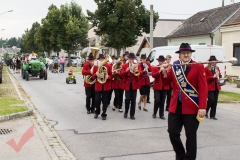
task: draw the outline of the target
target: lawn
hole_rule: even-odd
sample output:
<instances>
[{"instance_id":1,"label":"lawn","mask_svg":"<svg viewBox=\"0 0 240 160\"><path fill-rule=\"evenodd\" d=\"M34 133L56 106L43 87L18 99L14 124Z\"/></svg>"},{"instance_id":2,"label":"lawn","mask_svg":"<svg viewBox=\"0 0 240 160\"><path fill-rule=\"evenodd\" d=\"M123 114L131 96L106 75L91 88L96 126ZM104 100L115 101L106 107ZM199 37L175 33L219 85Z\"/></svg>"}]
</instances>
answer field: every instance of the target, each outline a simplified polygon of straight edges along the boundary
<instances>
[{"instance_id":1,"label":"lawn","mask_svg":"<svg viewBox=\"0 0 240 160\"><path fill-rule=\"evenodd\" d=\"M240 94L229 92L220 91L218 100L225 101L240 101Z\"/></svg>"},{"instance_id":2,"label":"lawn","mask_svg":"<svg viewBox=\"0 0 240 160\"><path fill-rule=\"evenodd\" d=\"M77 67L73 67L73 72L75 73L79 73L83 70L81 68ZM65 68L66 71L70 70L69 69L69 67Z\"/></svg>"},{"instance_id":3,"label":"lawn","mask_svg":"<svg viewBox=\"0 0 240 160\"><path fill-rule=\"evenodd\" d=\"M24 101L20 100L12 99L0 99L0 116L6 115L19 112L27 111L29 109L27 108L29 107L25 106Z\"/></svg>"}]
</instances>

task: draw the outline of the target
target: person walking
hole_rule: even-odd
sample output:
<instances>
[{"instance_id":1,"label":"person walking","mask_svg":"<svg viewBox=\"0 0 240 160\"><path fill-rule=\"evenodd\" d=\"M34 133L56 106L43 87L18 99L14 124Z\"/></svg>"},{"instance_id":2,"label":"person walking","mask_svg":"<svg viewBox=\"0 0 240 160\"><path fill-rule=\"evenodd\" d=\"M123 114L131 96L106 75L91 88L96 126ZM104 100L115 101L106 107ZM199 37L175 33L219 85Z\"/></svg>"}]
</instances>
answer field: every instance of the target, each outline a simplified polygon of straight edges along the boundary
<instances>
[{"instance_id":1,"label":"person walking","mask_svg":"<svg viewBox=\"0 0 240 160\"><path fill-rule=\"evenodd\" d=\"M125 109L124 118L127 118L129 109L130 107L130 119L135 120L135 112L136 104L137 90L140 89L141 85L140 86L139 76L143 75L142 74L141 70L137 63L133 62L136 57L133 52L128 55L128 61L127 63L123 65L122 70L120 74L123 79L123 83L122 87L125 91ZM137 74L138 72L139 74L139 75Z\"/></svg>"},{"instance_id":2,"label":"person walking","mask_svg":"<svg viewBox=\"0 0 240 160\"><path fill-rule=\"evenodd\" d=\"M163 84L168 85L172 84L172 97L169 109L168 122L168 131L171 143L176 154L176 160L182 160L186 159L191 160L195 160L197 155L197 131L199 124L199 119L204 117L206 113L207 93L207 85L205 72L203 64L187 65L190 63L197 63L192 60L192 52L194 52L188 43L182 43L180 46L178 51L175 52L179 54L179 60L175 61L173 67L169 69L166 76L163 76ZM186 141L186 151L180 137L183 125L185 129ZM161 71L165 72L170 64L162 64ZM182 64L184 66L178 66Z\"/></svg>"},{"instance_id":3,"label":"person walking","mask_svg":"<svg viewBox=\"0 0 240 160\"><path fill-rule=\"evenodd\" d=\"M95 113L95 84L90 84L86 83L85 79L84 81L85 92L86 98L86 104L87 114ZM94 58L92 54L91 52L87 58L87 61L84 63L82 71L82 75L84 76L91 75L91 71L93 67L94 63Z\"/></svg>"},{"instance_id":4,"label":"person walking","mask_svg":"<svg viewBox=\"0 0 240 160\"><path fill-rule=\"evenodd\" d=\"M160 65L154 66L152 68L152 76L154 79L153 87L154 93L154 108L152 117L155 118L159 107L159 115L160 119L161 119L165 120L164 113L164 107L166 96L167 90L169 90L169 86L163 85L162 80L162 78L164 74L165 73L161 72L160 67L164 64L165 60L165 57L162 55L160 55L157 60L158 60L159 64Z\"/></svg>"},{"instance_id":5,"label":"person walking","mask_svg":"<svg viewBox=\"0 0 240 160\"><path fill-rule=\"evenodd\" d=\"M208 113L211 108L210 115L210 119L217 120L216 115L217 104L218 100L219 90L221 90L221 88L218 81L220 77L221 79L222 77L222 76L219 68L214 61L218 61L215 56L210 56L209 60L208 61L212 63L210 63L204 68L205 70L207 80L208 90L208 94L207 109L205 117L208 118Z\"/></svg>"},{"instance_id":6,"label":"person walking","mask_svg":"<svg viewBox=\"0 0 240 160\"><path fill-rule=\"evenodd\" d=\"M164 110L168 111L169 109L171 97L172 91L171 83L169 86L169 88L166 93L166 109ZM172 58L171 55L167 55L166 58L166 63L169 64L169 68L171 65L170 66L171 62L170 64Z\"/></svg>"},{"instance_id":7,"label":"person walking","mask_svg":"<svg viewBox=\"0 0 240 160\"><path fill-rule=\"evenodd\" d=\"M60 72L64 73L64 68L66 61L65 57L63 55L60 59L60 68L61 68ZM71 57L69 57L69 60L71 60Z\"/></svg>"}]
</instances>

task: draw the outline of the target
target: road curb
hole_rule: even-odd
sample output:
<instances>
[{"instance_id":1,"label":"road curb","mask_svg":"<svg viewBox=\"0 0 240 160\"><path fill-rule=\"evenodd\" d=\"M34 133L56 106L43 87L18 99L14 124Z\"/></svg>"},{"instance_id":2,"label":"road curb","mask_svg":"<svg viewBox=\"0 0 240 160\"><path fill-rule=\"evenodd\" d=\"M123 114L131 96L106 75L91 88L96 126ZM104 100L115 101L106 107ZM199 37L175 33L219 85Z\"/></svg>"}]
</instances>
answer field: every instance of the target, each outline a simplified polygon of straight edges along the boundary
<instances>
[{"instance_id":1,"label":"road curb","mask_svg":"<svg viewBox=\"0 0 240 160\"><path fill-rule=\"evenodd\" d=\"M41 136L41 138L49 154L52 158L54 160L60 160L58 159L65 160L76 160L76 159L61 140L59 136L56 131L52 128L50 124L44 116L42 116L32 102L28 99L24 99L22 96L20 91L19 91L17 86L18 82L17 80L13 80L13 78L16 79L14 76L15 75L11 75L14 77L11 77L10 73L8 73L11 79L14 84L15 89L16 89L18 94L25 102L29 109L29 112L35 116L36 118L36 122L32 121L34 124L39 126L38 132L42 131L42 134L46 137ZM12 116L12 118L19 116L21 115L15 115L17 116Z\"/></svg>"},{"instance_id":2,"label":"road curb","mask_svg":"<svg viewBox=\"0 0 240 160\"><path fill-rule=\"evenodd\" d=\"M240 103L240 101L218 101L218 103L232 103L236 104Z\"/></svg>"}]
</instances>

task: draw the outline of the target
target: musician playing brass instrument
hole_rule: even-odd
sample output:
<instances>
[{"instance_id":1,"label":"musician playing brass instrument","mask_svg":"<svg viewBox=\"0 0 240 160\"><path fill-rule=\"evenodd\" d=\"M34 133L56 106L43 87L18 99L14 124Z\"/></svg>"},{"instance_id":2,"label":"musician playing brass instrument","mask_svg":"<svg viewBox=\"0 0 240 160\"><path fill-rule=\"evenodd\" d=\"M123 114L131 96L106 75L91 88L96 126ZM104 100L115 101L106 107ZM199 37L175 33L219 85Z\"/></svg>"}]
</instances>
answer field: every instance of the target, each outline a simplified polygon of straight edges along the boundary
<instances>
[{"instance_id":1,"label":"musician playing brass instrument","mask_svg":"<svg viewBox=\"0 0 240 160\"><path fill-rule=\"evenodd\" d=\"M99 115L101 111L100 106L102 101L103 102L102 115L101 113L102 120L106 120L107 114L106 114L108 103L108 94L111 89L111 84L110 82L112 78L112 70L111 66L107 63L109 60L109 55L105 60L105 56L103 54L99 54L98 60L100 61L100 65L98 66L94 66L92 74L92 77L97 79L95 83L95 104L96 108L94 117L95 119L98 118L98 114Z\"/></svg>"},{"instance_id":2,"label":"musician playing brass instrument","mask_svg":"<svg viewBox=\"0 0 240 160\"><path fill-rule=\"evenodd\" d=\"M149 111L146 109L147 97L148 93L149 95L150 89L150 81L148 73L152 72L151 71L151 66L149 62L146 62L146 54L142 54L141 57L141 62L139 63L139 67L143 73L140 77L140 85L141 83L140 94L142 96L140 96L138 104L138 107L141 111L141 103L143 99L144 105L143 110L145 111Z\"/></svg>"},{"instance_id":3,"label":"musician playing brass instrument","mask_svg":"<svg viewBox=\"0 0 240 160\"><path fill-rule=\"evenodd\" d=\"M207 108L205 117L208 118L208 112L211 108L210 114L210 118L216 120L217 120L216 116L216 112L217 104L218 100L219 90L221 90L221 88L218 82L219 78L223 78L222 77L220 70L218 66L216 66L216 62L212 62L217 60L215 56L210 56L209 60L208 61L213 63L208 64L204 69L205 69L206 76L208 88L208 95Z\"/></svg>"},{"instance_id":4,"label":"musician playing brass instrument","mask_svg":"<svg viewBox=\"0 0 240 160\"><path fill-rule=\"evenodd\" d=\"M113 76L112 83L112 88L114 91L115 95L114 100L114 104L112 108L112 109L114 112L117 107L119 110L119 112L123 112L122 108L123 96L123 90L121 84L122 86L122 79L120 75L120 73L122 69L122 63L123 59L120 57L117 61L116 59L112 67L112 72Z\"/></svg>"},{"instance_id":5,"label":"musician playing brass instrument","mask_svg":"<svg viewBox=\"0 0 240 160\"><path fill-rule=\"evenodd\" d=\"M87 63L86 61L83 66L82 75L89 78L87 82L86 81L86 77L84 82L84 83L86 98L86 104L87 114L94 113L95 111L95 87L94 83L89 83L88 81L90 81L94 82L94 78L93 80L91 76L91 71L93 68L94 62L94 58L92 54L93 53L90 53L87 59Z\"/></svg>"},{"instance_id":6,"label":"musician playing brass instrument","mask_svg":"<svg viewBox=\"0 0 240 160\"><path fill-rule=\"evenodd\" d=\"M108 99L108 106L109 106L111 101L113 89L112 87L110 91L109 90ZM112 62L108 62L108 63L111 67L112 69L112 65L113 66L116 59L115 55L113 55L112 57L111 55ZM111 86L112 84L112 80L110 80Z\"/></svg>"},{"instance_id":7,"label":"musician playing brass instrument","mask_svg":"<svg viewBox=\"0 0 240 160\"><path fill-rule=\"evenodd\" d=\"M123 79L122 83L122 87L125 91L125 109L124 118L127 118L128 114L129 106L131 101L130 116L130 117L133 121L135 118L136 99L137 94L137 90L140 89L140 82L139 77L142 73L140 68L139 68L137 63L134 63L135 56L134 53L130 53L128 57L128 63L124 64L122 68L122 70L120 74Z\"/></svg>"}]
</instances>

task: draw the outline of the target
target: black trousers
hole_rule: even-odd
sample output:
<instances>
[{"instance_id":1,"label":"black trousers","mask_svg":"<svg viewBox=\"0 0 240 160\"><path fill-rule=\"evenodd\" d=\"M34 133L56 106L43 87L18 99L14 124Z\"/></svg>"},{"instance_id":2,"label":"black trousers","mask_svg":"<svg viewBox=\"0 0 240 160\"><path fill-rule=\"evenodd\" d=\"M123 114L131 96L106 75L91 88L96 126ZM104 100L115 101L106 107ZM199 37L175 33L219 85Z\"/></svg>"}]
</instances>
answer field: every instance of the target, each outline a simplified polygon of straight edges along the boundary
<instances>
[{"instance_id":1,"label":"black trousers","mask_svg":"<svg viewBox=\"0 0 240 160\"><path fill-rule=\"evenodd\" d=\"M108 102L108 97L109 91L95 91L95 105L96 107L95 114L99 115L101 112L101 107L100 109L101 103L101 102L103 103L102 112L101 116L103 117L107 117L106 110L107 112Z\"/></svg>"},{"instance_id":2,"label":"black trousers","mask_svg":"<svg viewBox=\"0 0 240 160\"><path fill-rule=\"evenodd\" d=\"M95 110L95 88L94 90L95 86L93 84L92 87L85 87L86 101L86 107L87 111L91 111L94 112Z\"/></svg>"},{"instance_id":3,"label":"black trousers","mask_svg":"<svg viewBox=\"0 0 240 160\"><path fill-rule=\"evenodd\" d=\"M171 143L176 154L176 160L194 160L196 159L197 151L197 131L199 124L198 120L196 118L197 114L182 114L182 104L180 103L179 102L176 111L176 113L170 113L169 111L168 122L168 130ZM183 144L180 137L180 135L183 125L185 129L186 139L186 153Z\"/></svg>"},{"instance_id":4,"label":"black trousers","mask_svg":"<svg viewBox=\"0 0 240 160\"><path fill-rule=\"evenodd\" d=\"M110 105L112 96L113 89L112 88L109 92L108 97L108 105Z\"/></svg>"},{"instance_id":5,"label":"black trousers","mask_svg":"<svg viewBox=\"0 0 240 160\"><path fill-rule=\"evenodd\" d=\"M166 101L166 110L168 110L170 105L171 97L172 92L172 88L171 88L168 90L167 91L166 98L167 96Z\"/></svg>"},{"instance_id":6,"label":"black trousers","mask_svg":"<svg viewBox=\"0 0 240 160\"><path fill-rule=\"evenodd\" d=\"M123 97L123 92L125 92L121 89L114 89L115 96L114 101L114 106L120 109L122 109Z\"/></svg>"},{"instance_id":7,"label":"black trousers","mask_svg":"<svg viewBox=\"0 0 240 160\"><path fill-rule=\"evenodd\" d=\"M215 117L216 115L217 104L218 100L219 90L215 90L217 91L209 91L208 94L207 109L207 113L208 115L208 111L211 109L210 113L210 117Z\"/></svg>"},{"instance_id":8,"label":"black trousers","mask_svg":"<svg viewBox=\"0 0 240 160\"><path fill-rule=\"evenodd\" d=\"M167 91L165 90L154 90L154 109L153 114L156 115L159 107L159 115L160 117L164 116L164 107L166 96Z\"/></svg>"},{"instance_id":9,"label":"black trousers","mask_svg":"<svg viewBox=\"0 0 240 160\"><path fill-rule=\"evenodd\" d=\"M125 113L127 114L129 110L129 107L131 101L130 116L130 117L134 117L135 113L136 104L137 90L133 90L132 87L132 83L130 83L130 87L129 91L125 91Z\"/></svg>"}]
</instances>

